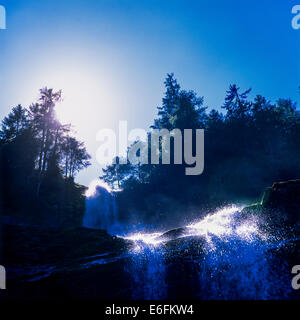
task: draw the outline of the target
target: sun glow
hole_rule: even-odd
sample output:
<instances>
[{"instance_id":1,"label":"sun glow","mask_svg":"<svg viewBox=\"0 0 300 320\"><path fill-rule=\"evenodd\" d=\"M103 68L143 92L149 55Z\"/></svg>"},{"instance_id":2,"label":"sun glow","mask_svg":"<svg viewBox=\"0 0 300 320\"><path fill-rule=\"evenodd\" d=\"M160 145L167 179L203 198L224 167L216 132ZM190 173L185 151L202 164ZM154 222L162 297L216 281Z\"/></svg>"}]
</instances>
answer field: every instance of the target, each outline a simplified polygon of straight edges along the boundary
<instances>
[{"instance_id":1,"label":"sun glow","mask_svg":"<svg viewBox=\"0 0 300 320\"><path fill-rule=\"evenodd\" d=\"M63 124L71 123L74 136L78 138L86 141L96 134L97 130L103 127L107 127L116 117L116 104L113 98L113 91L117 86L113 87L114 83L109 77L105 77L108 67L98 65L94 66L88 62L88 57L80 64L72 58L64 64L61 61L54 64L45 65L40 62L38 70L43 70L33 74L30 83L26 83L21 90L25 104L29 105L38 100L38 90L44 87L53 88L54 91L62 90L62 101L56 105L55 110L57 119Z\"/></svg>"},{"instance_id":2,"label":"sun glow","mask_svg":"<svg viewBox=\"0 0 300 320\"><path fill-rule=\"evenodd\" d=\"M80 124L85 117L88 111L93 111L93 108L98 108L102 103L104 94L102 85L96 77L86 71L85 73L72 71L68 71L62 74L55 82L55 87L62 89L62 102L57 106L56 110L57 118L63 123L71 123L75 125Z\"/></svg>"}]
</instances>

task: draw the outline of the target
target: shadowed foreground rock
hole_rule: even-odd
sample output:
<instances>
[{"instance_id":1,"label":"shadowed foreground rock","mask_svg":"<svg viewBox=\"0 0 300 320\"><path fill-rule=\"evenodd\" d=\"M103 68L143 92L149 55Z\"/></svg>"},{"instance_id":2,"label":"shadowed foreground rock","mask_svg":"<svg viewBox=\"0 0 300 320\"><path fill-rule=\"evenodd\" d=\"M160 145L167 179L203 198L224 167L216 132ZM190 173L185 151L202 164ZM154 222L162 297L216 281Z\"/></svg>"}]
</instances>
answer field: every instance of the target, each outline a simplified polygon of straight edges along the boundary
<instances>
[{"instance_id":1,"label":"shadowed foreground rock","mask_svg":"<svg viewBox=\"0 0 300 320\"><path fill-rule=\"evenodd\" d=\"M42 229L38 227L2 224L2 260L0 264L6 266L7 276L7 290L2 292L0 298L7 300L45 300L57 300L69 298L100 298L104 299L120 294L112 291L118 286L122 287L122 282L127 287L126 279L120 275L122 258L127 249L129 244L122 239L110 236L106 231L78 228L64 230L50 229Z\"/></svg>"}]
</instances>

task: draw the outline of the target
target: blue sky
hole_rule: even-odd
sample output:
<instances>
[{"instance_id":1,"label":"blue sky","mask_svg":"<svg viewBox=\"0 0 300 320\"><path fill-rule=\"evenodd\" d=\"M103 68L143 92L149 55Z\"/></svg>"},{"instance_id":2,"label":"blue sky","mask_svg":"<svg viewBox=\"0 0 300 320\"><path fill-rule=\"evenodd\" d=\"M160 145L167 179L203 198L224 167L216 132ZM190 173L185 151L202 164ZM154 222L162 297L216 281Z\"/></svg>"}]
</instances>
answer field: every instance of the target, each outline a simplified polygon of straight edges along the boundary
<instances>
[{"instance_id":1,"label":"blue sky","mask_svg":"<svg viewBox=\"0 0 300 320\"><path fill-rule=\"evenodd\" d=\"M280 97L291 98L299 102L300 68L299 58L300 30L293 30L291 26L291 9L298 1L279 0L275 1L269 0L186 1L116 0L80 0L76 1L58 0L0 0L0 4L7 8L7 30L0 30L0 118L4 117L12 107L20 103L27 106L36 100L39 88L46 86L62 89L65 99L60 107L59 115L63 122L70 122L75 126L77 136L86 142L88 150L93 157L93 166L78 175L77 181L87 184L101 174L101 166L95 162L95 154L99 144L96 140L96 132L103 128L116 128L119 120L127 120L130 128L146 128L151 125L164 91L163 81L167 73L174 72L183 88L192 89L205 98L205 104L212 108L221 108L228 85L236 82L242 89L253 88L253 94L261 94L273 101Z\"/></svg>"}]
</instances>

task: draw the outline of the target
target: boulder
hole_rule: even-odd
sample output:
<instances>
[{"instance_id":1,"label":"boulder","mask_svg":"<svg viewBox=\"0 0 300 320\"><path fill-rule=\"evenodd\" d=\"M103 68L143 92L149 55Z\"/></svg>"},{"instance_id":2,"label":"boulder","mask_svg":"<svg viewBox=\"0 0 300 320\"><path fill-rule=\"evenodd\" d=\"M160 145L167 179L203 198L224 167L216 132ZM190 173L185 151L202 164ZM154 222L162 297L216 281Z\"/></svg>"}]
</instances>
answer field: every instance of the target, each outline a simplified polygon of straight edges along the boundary
<instances>
[{"instance_id":1,"label":"boulder","mask_svg":"<svg viewBox=\"0 0 300 320\"><path fill-rule=\"evenodd\" d=\"M287 216L288 220L294 224L300 224L300 179L296 180L292 180L281 182L273 183L272 187L267 189L264 194L261 205L265 208L270 209L276 209L285 212Z\"/></svg>"},{"instance_id":2,"label":"boulder","mask_svg":"<svg viewBox=\"0 0 300 320\"><path fill-rule=\"evenodd\" d=\"M275 182L272 186L267 188L264 193L261 202L252 205L245 208L242 213L246 214L249 213L267 213L271 218L280 215L285 222L294 226L299 225L300 221L300 179L292 180L279 182Z\"/></svg>"}]
</instances>

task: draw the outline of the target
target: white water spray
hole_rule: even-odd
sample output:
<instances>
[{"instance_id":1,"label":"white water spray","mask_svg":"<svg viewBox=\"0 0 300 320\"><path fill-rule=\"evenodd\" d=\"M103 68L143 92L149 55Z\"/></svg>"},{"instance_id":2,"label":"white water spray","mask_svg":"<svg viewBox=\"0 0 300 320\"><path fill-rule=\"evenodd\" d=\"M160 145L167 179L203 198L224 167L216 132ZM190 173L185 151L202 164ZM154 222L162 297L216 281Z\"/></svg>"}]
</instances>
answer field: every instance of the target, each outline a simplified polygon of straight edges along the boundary
<instances>
[{"instance_id":1,"label":"white water spray","mask_svg":"<svg viewBox=\"0 0 300 320\"><path fill-rule=\"evenodd\" d=\"M263 237L259 230L257 221L254 219L247 219L239 223L237 221L243 207L234 205L225 207L218 210L212 214L208 215L200 220L188 225L184 227L182 234L177 238L191 237L195 236L204 237L208 243L211 243L213 238L216 238L220 240L224 240L235 237L234 238L246 241L252 241L258 237ZM156 246L168 240L161 237L164 233L139 233L141 232L124 237L127 239L135 242L135 243L139 248L141 243L150 246Z\"/></svg>"},{"instance_id":2,"label":"white water spray","mask_svg":"<svg viewBox=\"0 0 300 320\"><path fill-rule=\"evenodd\" d=\"M165 232L145 233L140 232L124 237L133 242L125 269L129 274L132 285L133 298L138 299L148 299L185 298L190 295L199 299L276 299L291 295L291 290L288 266L273 252L273 248L282 248L281 243L275 242L272 235L276 230L266 232L263 226L263 218L258 215L245 215L242 211L243 207L229 206L220 209L209 215L184 227ZM292 250L287 246L284 250Z\"/></svg>"},{"instance_id":3,"label":"white water spray","mask_svg":"<svg viewBox=\"0 0 300 320\"><path fill-rule=\"evenodd\" d=\"M84 227L95 229L102 229L107 231L112 234L118 233L120 229L120 225L118 221L118 213L116 200L115 196L107 186L99 181L93 181L90 186L86 194L86 209L83 224Z\"/></svg>"}]
</instances>

